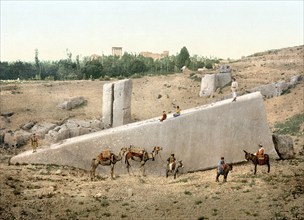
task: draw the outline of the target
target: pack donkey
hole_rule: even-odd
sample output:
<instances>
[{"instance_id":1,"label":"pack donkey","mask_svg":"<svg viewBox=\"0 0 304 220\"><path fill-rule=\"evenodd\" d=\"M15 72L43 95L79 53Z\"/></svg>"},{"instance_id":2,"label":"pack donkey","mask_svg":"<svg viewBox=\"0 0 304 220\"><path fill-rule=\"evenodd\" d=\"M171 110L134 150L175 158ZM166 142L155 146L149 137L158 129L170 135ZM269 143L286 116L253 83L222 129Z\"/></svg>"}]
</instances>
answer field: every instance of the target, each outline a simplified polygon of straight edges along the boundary
<instances>
[{"instance_id":1,"label":"pack donkey","mask_svg":"<svg viewBox=\"0 0 304 220\"><path fill-rule=\"evenodd\" d=\"M111 152L110 151L106 152L105 151L101 153L95 158L92 159L90 173L90 177L92 181L95 177L95 172L98 165L105 166L111 166L111 179L114 179L114 167L116 163L117 162L122 160L123 156L127 150L126 146L125 148L121 148L121 149L118 156ZM104 155L107 154L109 155Z\"/></svg>"},{"instance_id":2,"label":"pack donkey","mask_svg":"<svg viewBox=\"0 0 304 220\"><path fill-rule=\"evenodd\" d=\"M140 168L142 170L142 174L144 177L145 173L145 169L144 166L147 161L150 160L154 161L156 156L161 149L162 151L162 147L158 146L155 146L152 151L153 152L149 153L144 149L140 148L136 148L132 146L129 147L128 151L125 156L125 162L128 173L130 174L129 169L131 165L130 166L130 162L131 160L136 161L141 163Z\"/></svg>"},{"instance_id":3,"label":"pack donkey","mask_svg":"<svg viewBox=\"0 0 304 220\"><path fill-rule=\"evenodd\" d=\"M269 156L268 154L264 154L264 159L260 159L255 155L248 152L244 150L243 150L245 153L245 158L248 162L250 159L253 163L255 167L254 172L255 175L257 170L257 165L267 165L268 167L268 174L270 171L270 167Z\"/></svg>"},{"instance_id":4,"label":"pack donkey","mask_svg":"<svg viewBox=\"0 0 304 220\"><path fill-rule=\"evenodd\" d=\"M176 179L177 174L179 170L179 168L183 168L184 167L182 161L182 160L178 161L177 162L175 161L169 164L169 163L167 164L166 171L166 177L168 177L169 173L173 174L174 175L174 179Z\"/></svg>"},{"instance_id":5,"label":"pack donkey","mask_svg":"<svg viewBox=\"0 0 304 220\"><path fill-rule=\"evenodd\" d=\"M221 174L218 170L218 167L217 169L216 182L219 182L219 176L222 175L224 176L223 181L223 182L227 182L227 178L230 170L231 171L233 168L233 164L231 163L225 163L224 165L223 163L223 168Z\"/></svg>"}]
</instances>

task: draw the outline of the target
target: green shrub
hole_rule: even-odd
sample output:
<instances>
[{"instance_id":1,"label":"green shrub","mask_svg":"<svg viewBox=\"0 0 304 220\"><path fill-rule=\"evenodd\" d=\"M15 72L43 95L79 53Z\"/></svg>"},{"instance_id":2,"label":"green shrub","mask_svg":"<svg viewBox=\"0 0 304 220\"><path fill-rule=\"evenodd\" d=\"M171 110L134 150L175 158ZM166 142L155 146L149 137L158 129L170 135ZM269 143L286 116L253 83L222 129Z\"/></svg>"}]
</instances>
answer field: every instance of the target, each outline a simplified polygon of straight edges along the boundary
<instances>
[{"instance_id":1,"label":"green shrub","mask_svg":"<svg viewBox=\"0 0 304 220\"><path fill-rule=\"evenodd\" d=\"M283 135L292 135L294 136L299 135L300 129L301 124L304 123L304 113L300 114L298 114L292 117L287 119L285 122L281 123L277 123L275 126L275 133Z\"/></svg>"}]
</instances>

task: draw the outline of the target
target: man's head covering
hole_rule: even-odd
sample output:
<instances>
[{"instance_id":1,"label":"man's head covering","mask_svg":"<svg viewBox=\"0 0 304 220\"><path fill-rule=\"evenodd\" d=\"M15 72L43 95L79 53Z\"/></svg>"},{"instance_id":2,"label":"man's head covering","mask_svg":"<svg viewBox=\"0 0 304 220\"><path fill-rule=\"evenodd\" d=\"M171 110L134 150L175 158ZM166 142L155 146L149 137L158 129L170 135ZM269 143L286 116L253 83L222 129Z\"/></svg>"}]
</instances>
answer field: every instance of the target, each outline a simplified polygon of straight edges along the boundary
<instances>
[{"instance_id":1,"label":"man's head covering","mask_svg":"<svg viewBox=\"0 0 304 220\"><path fill-rule=\"evenodd\" d=\"M262 147L264 147L260 144L257 146Z\"/></svg>"}]
</instances>

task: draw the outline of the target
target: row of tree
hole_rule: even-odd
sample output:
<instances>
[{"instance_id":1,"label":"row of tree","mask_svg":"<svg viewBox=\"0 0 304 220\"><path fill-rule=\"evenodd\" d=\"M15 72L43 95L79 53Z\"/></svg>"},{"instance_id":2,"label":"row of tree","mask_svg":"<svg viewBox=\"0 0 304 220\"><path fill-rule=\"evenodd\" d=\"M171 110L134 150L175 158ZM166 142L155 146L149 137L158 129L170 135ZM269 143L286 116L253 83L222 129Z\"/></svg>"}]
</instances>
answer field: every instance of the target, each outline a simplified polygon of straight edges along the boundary
<instances>
[{"instance_id":1,"label":"row of tree","mask_svg":"<svg viewBox=\"0 0 304 220\"><path fill-rule=\"evenodd\" d=\"M219 63L219 59L202 57L196 56L190 57L189 53L186 47L183 47L179 54L170 56L155 60L139 55L124 53L122 57L112 56L84 57L81 61L77 55L73 61L72 57L72 53L67 49L67 58L56 61L40 61L38 56L39 54L37 48L35 51L35 62L31 63L18 61L14 62L0 62L0 80L7 80L12 79L29 80L35 79L42 80L68 80L91 79L103 79L115 77L117 78L121 77L124 78L134 76L140 76L150 74L167 74L177 72L184 66L186 66L191 70L196 70L205 67L210 70L214 63Z\"/></svg>"}]
</instances>

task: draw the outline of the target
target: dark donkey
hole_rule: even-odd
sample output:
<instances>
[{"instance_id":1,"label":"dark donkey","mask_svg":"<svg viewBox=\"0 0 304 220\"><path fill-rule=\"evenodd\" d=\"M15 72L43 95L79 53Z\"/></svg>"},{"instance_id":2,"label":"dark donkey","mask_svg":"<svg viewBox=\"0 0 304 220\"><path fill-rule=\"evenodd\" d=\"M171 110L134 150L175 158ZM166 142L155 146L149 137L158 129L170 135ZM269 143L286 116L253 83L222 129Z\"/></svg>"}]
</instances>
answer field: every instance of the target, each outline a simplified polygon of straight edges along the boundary
<instances>
[{"instance_id":1,"label":"dark donkey","mask_svg":"<svg viewBox=\"0 0 304 220\"><path fill-rule=\"evenodd\" d=\"M216 182L219 182L219 176L222 175L224 176L223 182L227 182L227 177L229 173L229 170L230 172L233 168L233 164L231 163L227 163L223 165L223 170L220 174L217 168Z\"/></svg>"},{"instance_id":2,"label":"dark donkey","mask_svg":"<svg viewBox=\"0 0 304 220\"><path fill-rule=\"evenodd\" d=\"M245 153L245 158L248 162L250 159L253 163L255 167L254 174L256 174L257 169L257 165L265 165L265 163L268 167L268 174L270 171L270 167L269 156L268 154L264 154L264 159L257 159L259 158L255 155L248 152L244 150L243 150Z\"/></svg>"}]
</instances>

